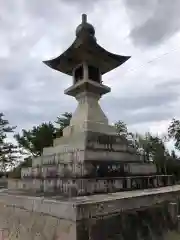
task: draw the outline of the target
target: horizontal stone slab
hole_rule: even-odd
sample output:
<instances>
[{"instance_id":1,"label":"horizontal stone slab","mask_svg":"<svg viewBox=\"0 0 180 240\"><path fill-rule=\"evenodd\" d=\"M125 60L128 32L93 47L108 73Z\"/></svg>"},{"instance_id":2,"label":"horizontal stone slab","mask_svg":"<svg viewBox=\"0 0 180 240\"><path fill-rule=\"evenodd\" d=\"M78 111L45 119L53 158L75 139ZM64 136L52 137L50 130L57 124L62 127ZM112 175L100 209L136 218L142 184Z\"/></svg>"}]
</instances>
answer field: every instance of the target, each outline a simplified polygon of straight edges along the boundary
<instances>
[{"instance_id":1,"label":"horizontal stone slab","mask_svg":"<svg viewBox=\"0 0 180 240\"><path fill-rule=\"evenodd\" d=\"M176 201L180 198L180 185L175 185L173 186L163 187L154 189L144 190L140 190L124 192L117 193L96 195L81 197L76 197L67 199L63 199L60 196L46 197L29 196L22 192L9 191L7 190L0 193L0 203L2 203L6 206L13 206L17 208L22 208L27 210L49 215L63 219L74 221L105 216L109 216L113 214L118 214L124 211L141 209L165 202Z\"/></svg>"}]
</instances>

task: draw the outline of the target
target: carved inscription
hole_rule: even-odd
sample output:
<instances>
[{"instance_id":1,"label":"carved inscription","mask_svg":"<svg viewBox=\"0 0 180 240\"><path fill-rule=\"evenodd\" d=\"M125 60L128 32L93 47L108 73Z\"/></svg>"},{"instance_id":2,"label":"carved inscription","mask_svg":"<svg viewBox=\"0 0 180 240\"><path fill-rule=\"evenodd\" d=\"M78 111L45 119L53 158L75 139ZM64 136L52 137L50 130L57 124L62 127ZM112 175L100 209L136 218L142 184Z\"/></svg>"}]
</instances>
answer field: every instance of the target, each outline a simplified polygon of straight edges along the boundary
<instances>
[{"instance_id":1,"label":"carved inscription","mask_svg":"<svg viewBox=\"0 0 180 240\"><path fill-rule=\"evenodd\" d=\"M124 137L120 136L113 136L105 134L89 133L88 132L87 141L87 148L92 149L108 149L106 150L111 151L120 150L121 146L125 145L127 144L127 140Z\"/></svg>"}]
</instances>

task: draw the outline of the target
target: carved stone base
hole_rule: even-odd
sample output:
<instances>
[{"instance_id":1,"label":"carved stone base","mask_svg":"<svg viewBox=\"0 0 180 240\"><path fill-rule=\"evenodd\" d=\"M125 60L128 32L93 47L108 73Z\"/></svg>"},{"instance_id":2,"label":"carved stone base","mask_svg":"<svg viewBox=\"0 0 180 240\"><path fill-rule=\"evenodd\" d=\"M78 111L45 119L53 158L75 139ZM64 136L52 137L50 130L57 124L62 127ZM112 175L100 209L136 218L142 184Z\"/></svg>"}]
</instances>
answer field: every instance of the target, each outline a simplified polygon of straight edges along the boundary
<instances>
[{"instance_id":1,"label":"carved stone base","mask_svg":"<svg viewBox=\"0 0 180 240\"><path fill-rule=\"evenodd\" d=\"M146 189L153 188L162 187L161 183L163 182L163 186L173 185L173 176L163 175L156 176L140 176L122 177L112 178L114 177L104 178L58 178L36 179L24 179L20 181L18 186L16 185L17 189L31 190L39 192L58 194L64 196L72 197L73 196L81 196L97 194L102 193L108 193L141 189ZM12 182L11 185L12 187Z\"/></svg>"}]
</instances>

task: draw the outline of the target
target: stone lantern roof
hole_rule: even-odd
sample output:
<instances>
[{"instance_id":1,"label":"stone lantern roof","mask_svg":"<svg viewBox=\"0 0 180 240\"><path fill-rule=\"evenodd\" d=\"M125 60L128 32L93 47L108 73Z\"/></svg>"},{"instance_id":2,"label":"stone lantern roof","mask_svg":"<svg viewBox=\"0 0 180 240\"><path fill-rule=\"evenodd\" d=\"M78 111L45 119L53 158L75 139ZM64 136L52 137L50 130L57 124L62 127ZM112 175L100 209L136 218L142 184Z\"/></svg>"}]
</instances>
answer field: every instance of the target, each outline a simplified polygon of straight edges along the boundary
<instances>
[{"instance_id":1,"label":"stone lantern roof","mask_svg":"<svg viewBox=\"0 0 180 240\"><path fill-rule=\"evenodd\" d=\"M76 39L68 49L63 53L59 56L51 60L43 61L46 65L56 70L71 76L73 75L73 70L80 64L84 62L90 65L97 67L102 75L114 69L122 64L127 61L131 57L127 56L123 56L115 54L109 52L99 45L96 41L95 34L95 30L93 26L87 22L87 17L84 13L82 16L82 22L76 29Z\"/></svg>"}]
</instances>

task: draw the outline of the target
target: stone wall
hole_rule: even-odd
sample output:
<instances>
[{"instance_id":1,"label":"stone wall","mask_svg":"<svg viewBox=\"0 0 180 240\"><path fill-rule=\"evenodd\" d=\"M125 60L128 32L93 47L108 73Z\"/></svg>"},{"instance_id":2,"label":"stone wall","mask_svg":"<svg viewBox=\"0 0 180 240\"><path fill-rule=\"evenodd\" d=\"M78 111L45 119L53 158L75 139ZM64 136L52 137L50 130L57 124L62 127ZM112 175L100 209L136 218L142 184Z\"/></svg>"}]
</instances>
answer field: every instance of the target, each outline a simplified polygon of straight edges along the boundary
<instances>
[{"instance_id":1,"label":"stone wall","mask_svg":"<svg viewBox=\"0 0 180 240\"><path fill-rule=\"evenodd\" d=\"M22 188L22 180L20 179L9 179L8 177L8 189L17 189Z\"/></svg>"},{"instance_id":2,"label":"stone wall","mask_svg":"<svg viewBox=\"0 0 180 240\"><path fill-rule=\"evenodd\" d=\"M7 188L7 183L8 185L7 180L6 178L1 178L0 181L0 189L3 188Z\"/></svg>"},{"instance_id":3,"label":"stone wall","mask_svg":"<svg viewBox=\"0 0 180 240\"><path fill-rule=\"evenodd\" d=\"M143 176L135 177L137 176L114 178L88 178L76 178L72 179L64 178L54 178L50 177L46 179L37 178L31 179L32 178L14 179L8 179L8 189L20 189L32 191L43 192L54 192L54 194L58 194L64 196L82 196L95 194L102 193L113 193L128 190L157 188L158 187L169 186L173 184L173 177L169 175L170 176L156 175L150 176Z\"/></svg>"},{"instance_id":4,"label":"stone wall","mask_svg":"<svg viewBox=\"0 0 180 240\"><path fill-rule=\"evenodd\" d=\"M64 240L73 240L76 236L76 232L75 225L71 222L67 220L63 220L47 215L37 213L18 208L10 206L6 206L0 202L0 239L7 240Z\"/></svg>"},{"instance_id":5,"label":"stone wall","mask_svg":"<svg viewBox=\"0 0 180 240\"><path fill-rule=\"evenodd\" d=\"M6 206L0 202L0 237L4 236L0 239L9 240L71 240L75 239L80 240L133 240L176 240L180 239L180 233L178 230L177 222L172 222L172 217L168 211L168 206L166 203L138 211L123 212L123 213L116 215L83 220L76 223L68 220L65 220L48 215L30 211L10 206Z\"/></svg>"},{"instance_id":6,"label":"stone wall","mask_svg":"<svg viewBox=\"0 0 180 240\"><path fill-rule=\"evenodd\" d=\"M98 240L102 239L103 240L180 240L180 233L178 230L177 222L172 219L171 215L168 211L168 204L161 204L159 205L150 207L146 209L127 212L124 212L120 214L112 216L107 216L103 218L96 219L92 219L88 221L84 221L79 227L77 232L79 237L78 240L86 240L84 239Z\"/></svg>"},{"instance_id":7,"label":"stone wall","mask_svg":"<svg viewBox=\"0 0 180 240\"><path fill-rule=\"evenodd\" d=\"M0 239L19 240L80 240L158 240L175 240L180 239L180 211L177 209L180 204L180 185L143 191L136 191L90 196L65 199L58 197L41 197L26 195L23 193L19 194L9 190L5 190L0 193Z\"/></svg>"},{"instance_id":8,"label":"stone wall","mask_svg":"<svg viewBox=\"0 0 180 240\"><path fill-rule=\"evenodd\" d=\"M8 179L8 189L13 190L21 189L25 190L29 191L27 190L34 191L39 191L43 188L41 187L43 183L42 182L40 179L28 179L28 178L23 180L19 179Z\"/></svg>"}]
</instances>

